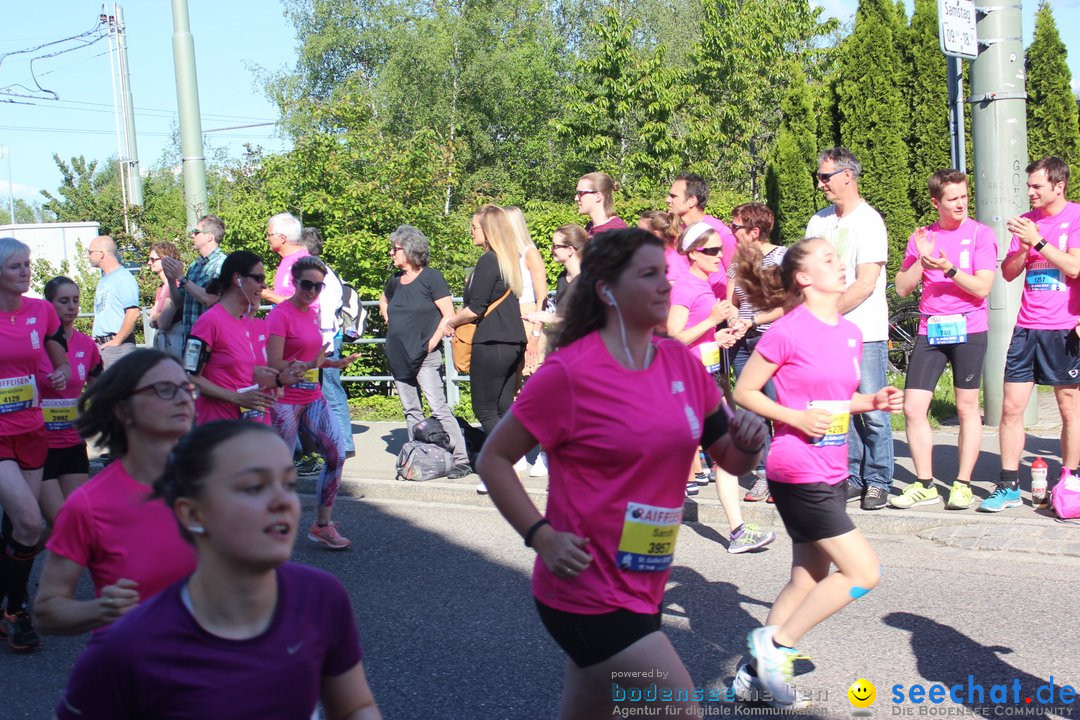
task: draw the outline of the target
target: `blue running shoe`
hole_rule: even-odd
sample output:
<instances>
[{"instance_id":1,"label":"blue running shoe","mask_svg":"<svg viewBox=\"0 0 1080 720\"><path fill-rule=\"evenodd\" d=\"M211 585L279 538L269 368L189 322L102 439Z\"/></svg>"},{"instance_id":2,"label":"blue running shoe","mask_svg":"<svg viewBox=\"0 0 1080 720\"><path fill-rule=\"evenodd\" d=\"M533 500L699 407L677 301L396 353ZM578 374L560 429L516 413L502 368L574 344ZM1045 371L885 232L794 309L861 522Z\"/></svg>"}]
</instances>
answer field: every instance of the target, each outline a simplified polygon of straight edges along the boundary
<instances>
[{"instance_id":1,"label":"blue running shoe","mask_svg":"<svg viewBox=\"0 0 1080 720\"><path fill-rule=\"evenodd\" d=\"M984 512L999 512L1007 508L1021 506L1022 502L1019 488L1011 489L1007 487L999 485L995 491L985 500L979 505L978 510Z\"/></svg>"}]
</instances>

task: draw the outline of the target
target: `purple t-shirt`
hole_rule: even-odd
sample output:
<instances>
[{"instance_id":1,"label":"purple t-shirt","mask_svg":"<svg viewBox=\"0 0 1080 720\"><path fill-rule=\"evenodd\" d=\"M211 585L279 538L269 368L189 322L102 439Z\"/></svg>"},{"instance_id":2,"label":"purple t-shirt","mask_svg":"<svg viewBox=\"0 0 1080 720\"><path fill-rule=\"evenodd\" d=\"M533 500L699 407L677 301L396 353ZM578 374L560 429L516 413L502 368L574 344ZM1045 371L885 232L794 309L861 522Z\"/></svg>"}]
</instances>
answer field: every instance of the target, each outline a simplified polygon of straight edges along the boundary
<instances>
[{"instance_id":1,"label":"purple t-shirt","mask_svg":"<svg viewBox=\"0 0 1080 720\"><path fill-rule=\"evenodd\" d=\"M607 222L594 226L591 220L586 225L586 230L588 237L592 237L600 233L617 229L625 229L629 227L622 219L617 216L613 216Z\"/></svg>"},{"instance_id":2,"label":"purple t-shirt","mask_svg":"<svg viewBox=\"0 0 1080 720\"><path fill-rule=\"evenodd\" d=\"M303 565L284 564L277 569L279 600L271 625L260 636L242 641L219 638L201 628L183 603L181 591L188 580L178 582L125 616L106 632L96 634L75 665L63 697L54 711L60 720L121 720L129 718L212 720L219 718L310 718L316 706L322 678L338 676L354 668L363 658L350 602L344 588L332 575Z\"/></svg>"}]
</instances>

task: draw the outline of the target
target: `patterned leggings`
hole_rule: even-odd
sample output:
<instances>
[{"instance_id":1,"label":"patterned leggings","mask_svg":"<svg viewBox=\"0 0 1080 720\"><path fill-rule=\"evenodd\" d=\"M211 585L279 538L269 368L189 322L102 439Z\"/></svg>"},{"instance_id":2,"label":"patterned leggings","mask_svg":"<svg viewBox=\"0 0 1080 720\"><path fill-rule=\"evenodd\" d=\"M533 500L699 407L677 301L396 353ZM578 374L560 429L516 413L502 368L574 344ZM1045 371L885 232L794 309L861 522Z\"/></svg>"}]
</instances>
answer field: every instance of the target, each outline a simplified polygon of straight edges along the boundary
<instances>
[{"instance_id":1,"label":"patterned leggings","mask_svg":"<svg viewBox=\"0 0 1080 720\"><path fill-rule=\"evenodd\" d=\"M325 398L320 397L307 405L275 403L271 410L272 423L288 447L293 448L301 431L314 442L317 451L326 461L317 483L316 492L321 507L332 507L339 487L344 460L344 450L337 420L333 415Z\"/></svg>"}]
</instances>

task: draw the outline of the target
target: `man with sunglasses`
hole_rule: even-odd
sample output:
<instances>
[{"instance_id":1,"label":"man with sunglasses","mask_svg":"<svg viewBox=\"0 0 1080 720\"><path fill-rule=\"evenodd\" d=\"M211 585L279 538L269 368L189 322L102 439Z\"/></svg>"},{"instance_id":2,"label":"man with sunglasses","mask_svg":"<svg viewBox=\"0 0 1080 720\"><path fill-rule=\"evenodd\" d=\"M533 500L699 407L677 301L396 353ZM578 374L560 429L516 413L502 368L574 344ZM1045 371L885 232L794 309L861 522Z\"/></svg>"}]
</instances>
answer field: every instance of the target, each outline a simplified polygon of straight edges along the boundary
<instances>
[{"instance_id":1,"label":"man with sunglasses","mask_svg":"<svg viewBox=\"0 0 1080 720\"><path fill-rule=\"evenodd\" d=\"M879 213L863 200L857 187L862 165L848 148L836 147L825 151L818 157L818 169L812 175L817 187L832 204L815 214L807 224L806 237L822 237L829 241L846 267L846 290L840 301L840 310L846 318L856 324L862 333L863 345L858 393L874 393L886 386L888 331L888 313L884 267L887 261L888 239L885 225ZM861 499L862 510L876 510L886 506L892 483L894 464L892 430L888 411L874 411L851 416L848 443L849 467L848 502Z\"/></svg>"},{"instance_id":2,"label":"man with sunglasses","mask_svg":"<svg viewBox=\"0 0 1080 720\"><path fill-rule=\"evenodd\" d=\"M138 284L134 277L118 260L116 244L110 236L98 236L91 241L88 251L90 265L104 272L95 289L92 335L102 358L103 365L106 369L117 360L135 349L134 329L141 313Z\"/></svg>"},{"instance_id":3,"label":"man with sunglasses","mask_svg":"<svg viewBox=\"0 0 1080 720\"><path fill-rule=\"evenodd\" d=\"M267 225L266 237L271 250L280 256L281 260L275 272L273 289L264 289L261 294L262 299L278 305L292 296L295 291L291 270L294 264L301 258L311 256L308 250L302 243L303 224L290 213L279 213L270 218Z\"/></svg>"},{"instance_id":4,"label":"man with sunglasses","mask_svg":"<svg viewBox=\"0 0 1080 720\"><path fill-rule=\"evenodd\" d=\"M221 297L206 291L211 282L219 277L226 255L220 246L225 233L225 224L218 216L212 214L201 217L190 234L193 245L200 257L188 268L186 275L179 259L162 257L162 268L168 280L174 306L182 309L182 324L183 342L186 342L196 321L210 307L218 302Z\"/></svg>"}]
</instances>

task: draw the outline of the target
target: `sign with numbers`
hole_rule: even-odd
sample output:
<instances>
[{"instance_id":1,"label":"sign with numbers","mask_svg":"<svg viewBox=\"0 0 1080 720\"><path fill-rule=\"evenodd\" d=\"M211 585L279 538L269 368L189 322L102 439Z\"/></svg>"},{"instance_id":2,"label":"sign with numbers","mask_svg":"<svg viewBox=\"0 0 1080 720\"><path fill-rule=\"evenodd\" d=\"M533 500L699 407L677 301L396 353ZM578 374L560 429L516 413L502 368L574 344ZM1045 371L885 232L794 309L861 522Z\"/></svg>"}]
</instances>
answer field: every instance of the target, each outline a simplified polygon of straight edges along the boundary
<instances>
[{"instance_id":1,"label":"sign with numbers","mask_svg":"<svg viewBox=\"0 0 1080 720\"><path fill-rule=\"evenodd\" d=\"M969 59L975 59L979 53L976 34L976 13L974 0L938 0L939 30L940 47L943 53L948 56Z\"/></svg>"}]
</instances>

